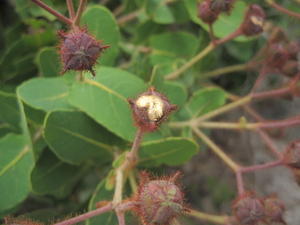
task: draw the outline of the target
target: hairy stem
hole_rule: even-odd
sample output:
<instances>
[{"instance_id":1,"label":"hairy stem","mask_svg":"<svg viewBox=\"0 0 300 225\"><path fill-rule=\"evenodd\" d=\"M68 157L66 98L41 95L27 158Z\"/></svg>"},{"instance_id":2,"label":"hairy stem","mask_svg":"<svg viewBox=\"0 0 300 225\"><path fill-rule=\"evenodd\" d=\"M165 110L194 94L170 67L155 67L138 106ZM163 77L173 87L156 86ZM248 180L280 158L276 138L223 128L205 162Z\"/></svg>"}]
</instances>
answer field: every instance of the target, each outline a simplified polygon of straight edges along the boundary
<instances>
[{"instance_id":1,"label":"hairy stem","mask_svg":"<svg viewBox=\"0 0 300 225\"><path fill-rule=\"evenodd\" d=\"M53 225L70 225L75 224L88 219L95 216L99 215L112 210L113 208L111 203L108 204L102 207L91 211L80 215L66 220L55 224Z\"/></svg>"},{"instance_id":2,"label":"hairy stem","mask_svg":"<svg viewBox=\"0 0 300 225\"><path fill-rule=\"evenodd\" d=\"M194 132L209 148L221 159L235 172L237 172L239 169L241 167L228 156L226 155L222 149L218 146L206 135L199 129L196 127L194 127L192 128Z\"/></svg>"},{"instance_id":3,"label":"hairy stem","mask_svg":"<svg viewBox=\"0 0 300 225\"><path fill-rule=\"evenodd\" d=\"M46 4L39 0L31 0L31 1L47 11L56 17L61 21L69 25L72 25L72 20L71 20L55 10L50 7Z\"/></svg>"},{"instance_id":4,"label":"hairy stem","mask_svg":"<svg viewBox=\"0 0 300 225\"><path fill-rule=\"evenodd\" d=\"M75 18L74 19L74 25L77 26L79 25L81 17L86 5L87 0L80 0L79 6L77 11L76 14Z\"/></svg>"},{"instance_id":5,"label":"hairy stem","mask_svg":"<svg viewBox=\"0 0 300 225\"><path fill-rule=\"evenodd\" d=\"M69 14L69 16L72 20L75 16L75 12L73 2L73 0L66 0L68 10Z\"/></svg>"},{"instance_id":6,"label":"hairy stem","mask_svg":"<svg viewBox=\"0 0 300 225\"><path fill-rule=\"evenodd\" d=\"M294 17L298 19L300 19L300 14L295 12L293 12L281 6L275 2L273 1L275 0L266 0L267 3L274 8L283 13L288 15L289 16Z\"/></svg>"},{"instance_id":7,"label":"hairy stem","mask_svg":"<svg viewBox=\"0 0 300 225\"><path fill-rule=\"evenodd\" d=\"M217 224L226 224L228 222L229 218L229 217L225 215L223 216L209 214L205 213L192 209L190 209L189 211L188 209L187 215L189 215L204 221L206 221Z\"/></svg>"},{"instance_id":8,"label":"hairy stem","mask_svg":"<svg viewBox=\"0 0 300 225\"><path fill-rule=\"evenodd\" d=\"M237 65L229 66L221 68L208 72L201 74L201 79L205 78L209 78L216 77L221 75L235 72L244 71L248 69L250 69L249 68L248 64L239 64Z\"/></svg>"}]
</instances>

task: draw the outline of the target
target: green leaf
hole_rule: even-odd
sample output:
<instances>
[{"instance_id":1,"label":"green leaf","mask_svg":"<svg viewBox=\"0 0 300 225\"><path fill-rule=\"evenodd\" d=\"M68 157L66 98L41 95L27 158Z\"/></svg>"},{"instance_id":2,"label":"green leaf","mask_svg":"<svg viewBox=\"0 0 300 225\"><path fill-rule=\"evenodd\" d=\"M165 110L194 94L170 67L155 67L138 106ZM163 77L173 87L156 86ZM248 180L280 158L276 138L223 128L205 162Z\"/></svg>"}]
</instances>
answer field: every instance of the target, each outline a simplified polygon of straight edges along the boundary
<instances>
[{"instance_id":1,"label":"green leaf","mask_svg":"<svg viewBox=\"0 0 300 225\"><path fill-rule=\"evenodd\" d=\"M29 145L26 137L19 135L10 134L0 139L0 190L1 196L0 207L0 211L4 211L13 207L25 199L30 191L30 174L34 164L33 154L32 154L30 145Z\"/></svg>"},{"instance_id":2,"label":"green leaf","mask_svg":"<svg viewBox=\"0 0 300 225\"><path fill-rule=\"evenodd\" d=\"M35 78L25 82L17 88L17 92L21 99L26 103L34 108L39 109L46 111L50 111L62 109L72 109L67 100L69 93L69 88L65 81L63 77L56 78Z\"/></svg>"},{"instance_id":3,"label":"green leaf","mask_svg":"<svg viewBox=\"0 0 300 225\"><path fill-rule=\"evenodd\" d=\"M121 143L121 140L96 123L82 112L72 111L53 111L46 117L44 134L46 141L57 156L63 161L74 164L79 164L87 160L95 162L98 164L102 164L111 161L113 156L113 147Z\"/></svg>"},{"instance_id":4,"label":"green leaf","mask_svg":"<svg viewBox=\"0 0 300 225\"><path fill-rule=\"evenodd\" d=\"M154 141L144 142L141 147L140 152L140 161L141 165L146 166L151 166L149 167L158 166L165 164L171 166L180 165L187 161L194 155L198 152L198 145L193 141L191 139L178 137L172 137L168 138Z\"/></svg>"},{"instance_id":5,"label":"green leaf","mask_svg":"<svg viewBox=\"0 0 300 225\"><path fill-rule=\"evenodd\" d=\"M136 129L133 125L134 123L132 117L130 107L126 99L130 97L132 98L145 91L146 89L144 82L135 76L125 71L113 68L105 67L101 67L96 70L97 74L94 80L86 80L80 83L75 83L71 89L69 99L71 104L77 107L112 132L126 140L133 141Z\"/></svg>"},{"instance_id":6,"label":"green leaf","mask_svg":"<svg viewBox=\"0 0 300 225\"><path fill-rule=\"evenodd\" d=\"M60 73L60 65L59 56L57 51L58 50L53 47L44 47L46 48L42 48L38 53L36 57L36 62L38 66L41 76L48 77L54 77L59 75Z\"/></svg>"},{"instance_id":7,"label":"green leaf","mask_svg":"<svg viewBox=\"0 0 300 225\"><path fill-rule=\"evenodd\" d=\"M153 35L150 39L150 46L153 50L153 52L150 56L150 59L153 65L158 64L169 62L173 62L173 61L178 59L178 57L187 59L193 56L197 51L199 46L199 42L197 38L193 35L189 33L185 32L168 32L163 34Z\"/></svg>"},{"instance_id":8,"label":"green leaf","mask_svg":"<svg viewBox=\"0 0 300 225\"><path fill-rule=\"evenodd\" d=\"M20 125L21 119L18 102L14 94L5 93L0 91L0 123L2 127L6 127L10 132L21 133L21 129Z\"/></svg>"},{"instance_id":9,"label":"green leaf","mask_svg":"<svg viewBox=\"0 0 300 225\"><path fill-rule=\"evenodd\" d=\"M234 6L233 10L231 11L230 15L224 14L224 13L219 16L217 20L213 25L214 33L216 37L221 38L225 37L226 36L234 31L239 27L243 20L247 6L245 2L241 1L237 1ZM199 19L197 15L198 11L197 6L198 0L184 0L185 5L192 21L200 25L207 31L208 31L208 25L203 22ZM234 40L241 41L250 40L250 39L243 36L244 37L239 37Z\"/></svg>"},{"instance_id":10,"label":"green leaf","mask_svg":"<svg viewBox=\"0 0 300 225\"><path fill-rule=\"evenodd\" d=\"M119 52L118 45L120 38L120 34L118 26L116 21L112 13L106 8L102 6L94 6L89 8L84 13L81 20L82 25L86 25L91 33L95 35L98 40L103 40L104 45L110 45L110 48L104 51L100 57L100 65L114 65Z\"/></svg>"},{"instance_id":11,"label":"green leaf","mask_svg":"<svg viewBox=\"0 0 300 225\"><path fill-rule=\"evenodd\" d=\"M226 92L219 88L213 87L208 87L195 92L188 102L183 110L188 116L189 117L196 117L204 114L216 109L225 104L227 96Z\"/></svg>"},{"instance_id":12,"label":"green leaf","mask_svg":"<svg viewBox=\"0 0 300 225\"><path fill-rule=\"evenodd\" d=\"M89 203L89 210L93 210L96 209L96 203L103 201L109 201L113 198L114 190L106 190L105 187L105 180L102 180L98 185ZM114 225L118 224L118 221L114 211L109 211L111 212L108 212L92 218L86 221L85 225L100 225L98 224L105 225Z\"/></svg>"},{"instance_id":13,"label":"green leaf","mask_svg":"<svg viewBox=\"0 0 300 225\"><path fill-rule=\"evenodd\" d=\"M149 17L152 18L153 21L160 24L169 24L175 22L175 19L172 13L172 12L164 0L149 0L147 1L146 2L146 11Z\"/></svg>"},{"instance_id":14,"label":"green leaf","mask_svg":"<svg viewBox=\"0 0 300 225\"><path fill-rule=\"evenodd\" d=\"M81 177L85 170L77 166L70 165L59 160L54 154L49 151L44 151L42 155L37 162L32 172L31 176L32 188L35 193L43 195L48 194L54 196L58 198L62 198L70 194L74 186Z\"/></svg>"}]
</instances>

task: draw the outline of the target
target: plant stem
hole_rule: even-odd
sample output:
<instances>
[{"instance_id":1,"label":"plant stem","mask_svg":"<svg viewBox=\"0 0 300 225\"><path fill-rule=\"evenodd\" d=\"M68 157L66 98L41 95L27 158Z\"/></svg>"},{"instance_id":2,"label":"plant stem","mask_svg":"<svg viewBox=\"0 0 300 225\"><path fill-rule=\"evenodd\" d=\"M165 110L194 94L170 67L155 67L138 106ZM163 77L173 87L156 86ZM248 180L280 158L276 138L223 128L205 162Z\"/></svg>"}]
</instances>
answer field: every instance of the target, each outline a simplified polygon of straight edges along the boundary
<instances>
[{"instance_id":1,"label":"plant stem","mask_svg":"<svg viewBox=\"0 0 300 225\"><path fill-rule=\"evenodd\" d=\"M118 220L118 225L126 225L125 221L125 217L124 212L120 211L118 211L116 212Z\"/></svg>"},{"instance_id":2,"label":"plant stem","mask_svg":"<svg viewBox=\"0 0 300 225\"><path fill-rule=\"evenodd\" d=\"M142 141L143 135L144 137L144 132L139 128L137 131L133 144L131 150L128 155L128 157L131 161L131 163L133 163L137 161L138 159L138 151Z\"/></svg>"},{"instance_id":3,"label":"plant stem","mask_svg":"<svg viewBox=\"0 0 300 225\"><path fill-rule=\"evenodd\" d=\"M290 94L291 88L289 87L283 87L285 88L281 88L269 91L254 93L251 94L251 96L252 96L254 100L260 100L268 98L279 97L284 96Z\"/></svg>"},{"instance_id":4,"label":"plant stem","mask_svg":"<svg viewBox=\"0 0 300 225\"><path fill-rule=\"evenodd\" d=\"M260 136L262 140L266 145L271 152L278 158L280 159L282 156L282 154L277 149L277 148L267 133L261 129L258 129L258 133Z\"/></svg>"},{"instance_id":5,"label":"plant stem","mask_svg":"<svg viewBox=\"0 0 300 225\"><path fill-rule=\"evenodd\" d=\"M61 222L54 224L55 225L70 225L75 224L88 219L95 216L102 214L109 211L113 209L112 204L110 203L102 207L91 211L83 214Z\"/></svg>"},{"instance_id":6,"label":"plant stem","mask_svg":"<svg viewBox=\"0 0 300 225\"><path fill-rule=\"evenodd\" d=\"M220 39L216 41L215 42L216 45L219 45L224 44L224 43L236 38L237 37L241 35L242 35L242 33L240 29L238 29L236 30L227 36L222 39Z\"/></svg>"},{"instance_id":7,"label":"plant stem","mask_svg":"<svg viewBox=\"0 0 300 225\"><path fill-rule=\"evenodd\" d=\"M266 0L267 3L271 6L279 11L292 17L296 17L294 18L300 19L300 14L295 12L293 12L279 5L275 2L272 0Z\"/></svg>"},{"instance_id":8,"label":"plant stem","mask_svg":"<svg viewBox=\"0 0 300 225\"><path fill-rule=\"evenodd\" d=\"M237 65L229 66L221 68L208 72L202 74L200 78L202 79L205 78L210 78L219 76L224 74L231 73L235 72L244 71L248 69L250 69L249 68L248 64L239 64Z\"/></svg>"},{"instance_id":9,"label":"plant stem","mask_svg":"<svg viewBox=\"0 0 300 225\"><path fill-rule=\"evenodd\" d=\"M58 12L50 7L46 4L39 0L31 0L31 1L47 11L58 18L60 20L65 23L69 25L72 25L72 20L71 20Z\"/></svg>"},{"instance_id":10,"label":"plant stem","mask_svg":"<svg viewBox=\"0 0 300 225\"><path fill-rule=\"evenodd\" d=\"M80 22L81 17L86 5L87 0L80 0L79 6L75 17L74 20L74 22L73 22L75 26L78 26Z\"/></svg>"},{"instance_id":11,"label":"plant stem","mask_svg":"<svg viewBox=\"0 0 300 225\"><path fill-rule=\"evenodd\" d=\"M220 158L235 172L237 172L239 169L241 167L228 156L225 154L223 150L219 147L207 136L199 129L196 127L192 127L193 130L196 135L216 154Z\"/></svg>"},{"instance_id":12,"label":"plant stem","mask_svg":"<svg viewBox=\"0 0 300 225\"><path fill-rule=\"evenodd\" d=\"M237 187L238 191L238 194L241 195L244 193L244 184L241 170L239 168L239 170L235 172L236 178Z\"/></svg>"},{"instance_id":13,"label":"plant stem","mask_svg":"<svg viewBox=\"0 0 300 225\"><path fill-rule=\"evenodd\" d=\"M165 76L165 79L170 80L172 80L178 78L181 74L187 70L204 57L214 49L215 47L211 42L207 47L200 52L189 61L181 67L175 71Z\"/></svg>"},{"instance_id":14,"label":"plant stem","mask_svg":"<svg viewBox=\"0 0 300 225\"><path fill-rule=\"evenodd\" d=\"M68 10L69 14L69 16L72 20L75 16L75 12L74 9L73 0L66 0Z\"/></svg>"},{"instance_id":15,"label":"plant stem","mask_svg":"<svg viewBox=\"0 0 300 225\"><path fill-rule=\"evenodd\" d=\"M201 220L207 221L210 222L217 224L226 224L228 221L229 217L227 216L222 216L209 214L197 211L198 210L191 209L185 214L192 216Z\"/></svg>"},{"instance_id":16,"label":"plant stem","mask_svg":"<svg viewBox=\"0 0 300 225\"><path fill-rule=\"evenodd\" d=\"M282 165L283 163L282 159L277 160L272 162L270 162L263 164L250 166L248 167L241 167L241 169L240 169L242 173L246 173L255 171L259 170L266 169Z\"/></svg>"},{"instance_id":17,"label":"plant stem","mask_svg":"<svg viewBox=\"0 0 300 225\"><path fill-rule=\"evenodd\" d=\"M139 10L134 11L117 19L117 24L120 26L136 18L136 17L143 11L139 9Z\"/></svg>"}]
</instances>

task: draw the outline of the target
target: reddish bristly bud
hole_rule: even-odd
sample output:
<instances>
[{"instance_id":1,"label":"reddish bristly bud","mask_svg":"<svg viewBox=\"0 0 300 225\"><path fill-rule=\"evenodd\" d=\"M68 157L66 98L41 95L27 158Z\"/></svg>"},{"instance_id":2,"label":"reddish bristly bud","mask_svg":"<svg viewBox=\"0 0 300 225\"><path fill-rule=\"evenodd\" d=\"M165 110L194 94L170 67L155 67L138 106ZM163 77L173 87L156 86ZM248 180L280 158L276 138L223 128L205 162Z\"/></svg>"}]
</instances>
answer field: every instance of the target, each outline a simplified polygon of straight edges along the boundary
<instances>
[{"instance_id":1,"label":"reddish bristly bud","mask_svg":"<svg viewBox=\"0 0 300 225\"><path fill-rule=\"evenodd\" d=\"M5 217L4 220L4 224L7 225L42 225L44 224L34 221L33 221L27 218L17 218L9 217Z\"/></svg>"},{"instance_id":2,"label":"reddish bristly bud","mask_svg":"<svg viewBox=\"0 0 300 225\"><path fill-rule=\"evenodd\" d=\"M268 55L269 55L266 61L266 63L269 67L278 69L282 69L282 68L286 63L289 59L289 54L285 46L281 43L274 43L273 45L272 43L268 49Z\"/></svg>"},{"instance_id":3,"label":"reddish bristly bud","mask_svg":"<svg viewBox=\"0 0 300 225\"><path fill-rule=\"evenodd\" d=\"M263 220L265 214L264 211L264 206L262 200L256 197L254 193L247 192L234 201L232 208L234 216L241 225L257 225L258 223L259 222Z\"/></svg>"},{"instance_id":4,"label":"reddish bristly bud","mask_svg":"<svg viewBox=\"0 0 300 225\"><path fill-rule=\"evenodd\" d=\"M80 29L76 30L72 30L67 33L61 31L58 33L62 40L60 47L60 54L63 65L63 69L62 74L69 70L82 71L90 71L94 77L95 73L93 68L98 58L103 50L110 46L105 46L101 44L101 42L96 40L92 35L88 34L86 29Z\"/></svg>"},{"instance_id":5,"label":"reddish bristly bud","mask_svg":"<svg viewBox=\"0 0 300 225\"><path fill-rule=\"evenodd\" d=\"M139 187L138 193L135 199L138 203L135 210L144 225L169 225L173 219L182 214L187 210L184 206L184 195L176 181L180 173L176 173L172 176L168 178L164 177L151 180L147 172L142 172L141 175L142 181Z\"/></svg>"},{"instance_id":6,"label":"reddish bristly bud","mask_svg":"<svg viewBox=\"0 0 300 225\"><path fill-rule=\"evenodd\" d=\"M293 142L287 147L287 148L284 153L284 163L288 166L292 168L300 169L300 140L298 140Z\"/></svg>"},{"instance_id":7,"label":"reddish bristly bud","mask_svg":"<svg viewBox=\"0 0 300 225\"><path fill-rule=\"evenodd\" d=\"M213 0L204 0L204 1L199 3L197 7L198 7L198 17L205 23L209 24L213 24L217 19L221 11L212 9Z\"/></svg>"},{"instance_id":8,"label":"reddish bristly bud","mask_svg":"<svg viewBox=\"0 0 300 225\"><path fill-rule=\"evenodd\" d=\"M230 13L233 8L233 6L235 2L235 0L213 0L212 2L211 9L214 11L221 12Z\"/></svg>"},{"instance_id":9,"label":"reddish bristly bud","mask_svg":"<svg viewBox=\"0 0 300 225\"><path fill-rule=\"evenodd\" d=\"M166 96L158 92L152 87L149 90L141 94L135 99L128 99L131 106L136 126L140 128L143 132L151 132L157 130L160 124L168 118L169 114L177 108L176 105L172 105L169 101Z\"/></svg>"},{"instance_id":10,"label":"reddish bristly bud","mask_svg":"<svg viewBox=\"0 0 300 225\"><path fill-rule=\"evenodd\" d=\"M273 195L264 199L263 201L265 209L265 215L266 219L270 224L275 222L283 224L285 224L284 219L283 221L283 216L285 209L284 203L274 195Z\"/></svg>"},{"instance_id":11,"label":"reddish bristly bud","mask_svg":"<svg viewBox=\"0 0 300 225\"><path fill-rule=\"evenodd\" d=\"M262 31L263 33L263 27L265 19L266 16L264 11L260 6L256 4L253 4L248 7L248 8L243 22L240 28L242 33L247 36L252 36L260 34Z\"/></svg>"}]
</instances>

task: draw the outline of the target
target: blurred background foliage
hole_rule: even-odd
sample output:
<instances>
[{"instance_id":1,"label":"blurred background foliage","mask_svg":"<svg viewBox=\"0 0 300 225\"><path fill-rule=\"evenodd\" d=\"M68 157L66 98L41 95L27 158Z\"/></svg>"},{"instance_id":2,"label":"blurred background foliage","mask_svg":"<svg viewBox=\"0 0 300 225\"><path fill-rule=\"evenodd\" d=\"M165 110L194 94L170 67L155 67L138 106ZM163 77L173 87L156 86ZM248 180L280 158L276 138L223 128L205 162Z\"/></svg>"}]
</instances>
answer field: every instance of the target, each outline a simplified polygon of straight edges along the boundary
<instances>
[{"instance_id":1,"label":"blurred background foliage","mask_svg":"<svg viewBox=\"0 0 300 225\"><path fill-rule=\"evenodd\" d=\"M171 102L178 105L179 109L171 120L185 120L218 108L226 102L227 92L238 94L247 93L257 75L253 72L239 72L218 78L208 79L201 77L202 73L225 66L246 63L266 41L268 35L264 34L257 38L238 38L216 49L175 81L164 81L164 75L168 74L189 60L209 43L207 28L197 17L197 0L90 0L81 22L98 39L111 46L100 58L96 70L97 75L95 79L88 73L84 74L88 81L82 83L76 82L76 73L70 71L61 77L61 66L57 47L60 41L57 36L58 29L66 31L67 27L50 14L34 5L30 0L1 0L0 5L0 198L0 215L26 215L49 223L57 218L72 213L94 208L97 201L111 199L112 193L114 170L113 159L116 154L128 149L134 136L135 130L126 98L133 97L142 92L150 85L154 85L169 97ZM151 170L155 174L162 174L177 169L198 153L204 151L193 138L189 129L178 132L165 125L157 132L147 135L141 149L141 161L138 168ZM222 15L214 26L216 35L222 38L237 28L243 19L245 9L249 3L258 3L267 11L269 25L282 26L292 40L300 37L299 22L279 13L259 0L239 1L230 15ZM195 183L185 183L188 201L200 208L198 199L207 194L216 210L233 199L234 193L231 186L221 181L216 176L209 176L205 182L204 189ZM110 213L90 220L85 224L116 224L114 216ZM45 0L43 1L67 16L66 3L62 0ZM298 2L290 0L277 2L285 7L300 12ZM132 193L128 185L128 196ZM216 83L222 88L213 87Z\"/></svg>"}]
</instances>

